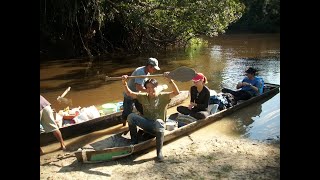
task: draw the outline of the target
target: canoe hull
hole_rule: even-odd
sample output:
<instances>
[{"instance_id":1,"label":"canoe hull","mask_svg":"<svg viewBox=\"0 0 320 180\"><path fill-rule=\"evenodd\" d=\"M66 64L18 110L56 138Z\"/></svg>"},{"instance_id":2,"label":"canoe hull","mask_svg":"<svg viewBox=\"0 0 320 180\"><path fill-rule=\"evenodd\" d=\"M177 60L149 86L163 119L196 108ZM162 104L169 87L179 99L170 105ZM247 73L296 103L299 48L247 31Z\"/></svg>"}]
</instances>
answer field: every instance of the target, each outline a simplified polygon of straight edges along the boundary
<instances>
[{"instance_id":1,"label":"canoe hull","mask_svg":"<svg viewBox=\"0 0 320 180\"><path fill-rule=\"evenodd\" d=\"M211 115L204 119L196 121L181 127L175 130L171 131L166 131L164 139L164 142L168 142L172 140L194 131L204 126L212 123L234 112L255 102L265 99L269 97L272 97L279 92L280 85L268 84L267 85L270 89L269 91L248 100L242 102L230 108L223 110ZM81 149L75 152L76 157L79 162L86 163L92 163L112 160L128 156L134 153L156 146L156 140L157 139L153 138L142 142L135 145L129 145L120 147L116 147L108 148L101 150L91 150Z\"/></svg>"},{"instance_id":2,"label":"canoe hull","mask_svg":"<svg viewBox=\"0 0 320 180\"><path fill-rule=\"evenodd\" d=\"M134 146L126 146L124 147L110 148L103 150L97 151L91 150L93 151L82 151L82 150L75 153L76 157L79 162L92 163L102 162L107 161L113 160L131 155L133 152Z\"/></svg>"},{"instance_id":3,"label":"canoe hull","mask_svg":"<svg viewBox=\"0 0 320 180\"><path fill-rule=\"evenodd\" d=\"M61 133L64 139L66 139L79 136L88 133L104 129L120 124L124 122L121 117L121 112L117 112L112 114L93 119L85 122L72 125L60 128ZM43 133L41 134L40 135L40 145L47 145L54 142L57 142L57 140L53 134L54 133Z\"/></svg>"}]
</instances>

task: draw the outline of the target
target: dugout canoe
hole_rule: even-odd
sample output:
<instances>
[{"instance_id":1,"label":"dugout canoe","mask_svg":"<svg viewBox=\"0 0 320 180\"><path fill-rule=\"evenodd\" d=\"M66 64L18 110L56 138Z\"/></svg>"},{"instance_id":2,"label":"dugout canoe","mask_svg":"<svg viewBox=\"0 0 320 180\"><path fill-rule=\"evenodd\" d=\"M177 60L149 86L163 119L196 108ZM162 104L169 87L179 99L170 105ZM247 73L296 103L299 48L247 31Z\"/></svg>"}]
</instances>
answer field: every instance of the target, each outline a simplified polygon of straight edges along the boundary
<instances>
[{"instance_id":1,"label":"dugout canoe","mask_svg":"<svg viewBox=\"0 0 320 180\"><path fill-rule=\"evenodd\" d=\"M125 125L125 121L123 121L121 117L122 111L118 112L117 112L103 116L83 122L63 127L60 128L61 133L63 138L66 139L75 137L92 132L108 128L116 125L121 124ZM189 97L189 91L180 91L180 94L171 99L171 100L168 106L169 108L180 104ZM48 145L49 144L54 142L58 142L53 133L41 133L40 136L40 146Z\"/></svg>"},{"instance_id":2,"label":"dugout canoe","mask_svg":"<svg viewBox=\"0 0 320 180\"><path fill-rule=\"evenodd\" d=\"M75 153L78 162L87 163L94 163L113 160L116 159L126 157L134 153L136 153L152 147L155 147L156 141L155 137L148 137L151 139L147 139L134 145L130 145L130 133L127 131L120 133L116 134L109 137L104 140L100 141L90 144L78 149ZM279 93L280 89L280 85L265 83L265 91L261 95L253 97L249 100L243 101L234 106L215 113L211 115L204 119L193 122L184 126L178 128L172 131L165 131L164 143L185 135L186 134L194 131L204 126L223 118L223 117L232 113L255 102L265 99L270 98ZM144 137L141 135L140 139Z\"/></svg>"}]
</instances>

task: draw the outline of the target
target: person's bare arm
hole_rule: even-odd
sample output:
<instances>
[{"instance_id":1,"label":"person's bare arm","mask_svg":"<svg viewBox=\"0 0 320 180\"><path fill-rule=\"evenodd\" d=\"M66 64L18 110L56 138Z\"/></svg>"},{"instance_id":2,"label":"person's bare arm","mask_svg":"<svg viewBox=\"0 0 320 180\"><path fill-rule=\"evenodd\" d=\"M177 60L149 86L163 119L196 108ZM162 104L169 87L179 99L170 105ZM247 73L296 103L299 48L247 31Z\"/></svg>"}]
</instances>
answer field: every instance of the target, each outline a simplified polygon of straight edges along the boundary
<instances>
[{"instance_id":1,"label":"person's bare arm","mask_svg":"<svg viewBox=\"0 0 320 180\"><path fill-rule=\"evenodd\" d=\"M171 79L170 78L169 84L172 86L173 90L170 94L170 98L174 98L172 97L176 96L180 94L180 92L177 86L173 80Z\"/></svg>"},{"instance_id":2,"label":"person's bare arm","mask_svg":"<svg viewBox=\"0 0 320 180\"><path fill-rule=\"evenodd\" d=\"M174 81L168 77L169 72L165 72L164 75L164 77L168 79L168 82L171 87L172 87L173 91L168 94L170 94L170 98L174 98L172 97L176 96L180 94L180 92L178 88Z\"/></svg>"},{"instance_id":3,"label":"person's bare arm","mask_svg":"<svg viewBox=\"0 0 320 180\"><path fill-rule=\"evenodd\" d=\"M123 84L126 95L131 97L135 99L137 98L137 93L136 93L132 91L128 88L127 81L128 75L123 75L122 78L122 84Z\"/></svg>"}]
</instances>

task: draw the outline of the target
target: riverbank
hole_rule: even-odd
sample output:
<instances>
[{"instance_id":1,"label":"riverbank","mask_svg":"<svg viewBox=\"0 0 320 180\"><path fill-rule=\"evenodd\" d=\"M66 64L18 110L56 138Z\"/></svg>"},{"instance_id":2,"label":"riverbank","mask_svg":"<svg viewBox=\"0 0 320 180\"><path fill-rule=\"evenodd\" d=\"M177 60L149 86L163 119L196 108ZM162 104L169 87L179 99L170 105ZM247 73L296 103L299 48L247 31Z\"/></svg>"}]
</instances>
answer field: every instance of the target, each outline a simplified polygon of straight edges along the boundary
<instances>
[{"instance_id":1,"label":"riverbank","mask_svg":"<svg viewBox=\"0 0 320 180\"><path fill-rule=\"evenodd\" d=\"M77 162L76 158L72 152L56 151L55 149L59 148L59 144L57 143L44 147L45 152L51 152L40 157L40 179L64 179L80 179L126 179L210 179L280 179L280 139L263 142L242 138L227 132L231 129L226 123L231 122L221 120L164 145L163 150L165 161L160 163L155 160L156 154L156 149L150 149L140 154L135 154L126 158L113 161L94 164L84 164ZM68 148L74 150L86 144L101 141L113 133L120 132L124 128L121 124L115 127L95 132L65 141ZM175 108L169 108L167 113L171 114L175 112ZM190 100L186 100L182 105L187 105ZM214 129L212 125L216 126Z\"/></svg>"},{"instance_id":2,"label":"riverbank","mask_svg":"<svg viewBox=\"0 0 320 180\"><path fill-rule=\"evenodd\" d=\"M66 152L60 151L40 156L40 179L137 179L212 179L280 179L280 141L275 141L266 143L235 137L231 137L217 132L213 132L209 134L204 130L201 129L189 135L164 145L163 150L165 161L160 163L155 160L156 153L156 149L150 149L142 154L136 154L126 158L113 161L94 164L85 164L79 163L71 152Z\"/></svg>"}]
</instances>

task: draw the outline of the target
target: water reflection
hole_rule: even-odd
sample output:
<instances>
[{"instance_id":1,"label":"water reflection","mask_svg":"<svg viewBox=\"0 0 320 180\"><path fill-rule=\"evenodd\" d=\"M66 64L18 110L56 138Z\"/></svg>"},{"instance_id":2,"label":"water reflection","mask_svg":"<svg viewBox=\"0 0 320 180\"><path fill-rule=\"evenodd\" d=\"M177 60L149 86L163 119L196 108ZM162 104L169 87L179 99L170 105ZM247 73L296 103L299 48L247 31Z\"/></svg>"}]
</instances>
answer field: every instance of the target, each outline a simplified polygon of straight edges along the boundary
<instances>
[{"instance_id":1,"label":"water reflection","mask_svg":"<svg viewBox=\"0 0 320 180\"><path fill-rule=\"evenodd\" d=\"M241 135L245 134L251 129L252 125L251 125L255 120L255 118L259 118L262 111L262 104L259 102L260 103L256 103L249 106L240 111L233 114L232 119L234 119L236 126L235 130L239 131L237 133ZM249 136L248 134L247 136Z\"/></svg>"},{"instance_id":2,"label":"water reflection","mask_svg":"<svg viewBox=\"0 0 320 180\"><path fill-rule=\"evenodd\" d=\"M274 139L279 140L280 138L280 104L278 100L280 94L277 94L277 95L269 100L262 104L262 111L260 115L258 116L252 117L253 123L249 126L244 134L245 137L247 137L260 140L270 140Z\"/></svg>"},{"instance_id":3,"label":"water reflection","mask_svg":"<svg viewBox=\"0 0 320 180\"><path fill-rule=\"evenodd\" d=\"M269 139L276 140L280 140L280 107L279 98L280 94L279 93L272 97L268 97L260 101L243 108L239 110L204 128L206 132L222 133L230 136L239 137L243 137L251 139L259 140L263 141Z\"/></svg>"}]
</instances>

